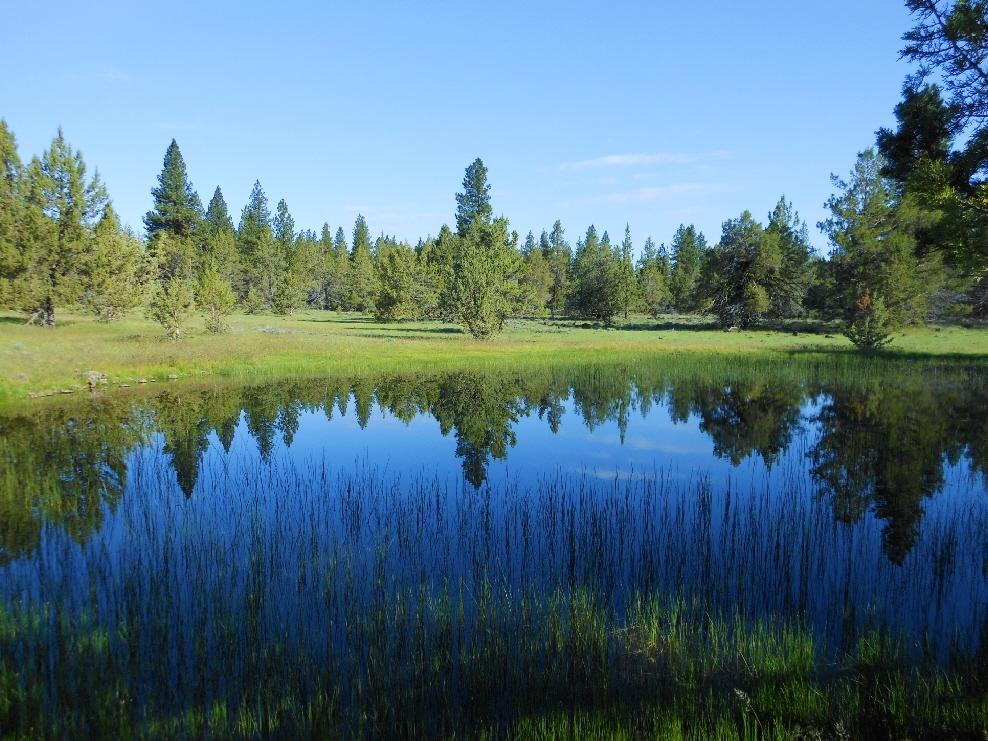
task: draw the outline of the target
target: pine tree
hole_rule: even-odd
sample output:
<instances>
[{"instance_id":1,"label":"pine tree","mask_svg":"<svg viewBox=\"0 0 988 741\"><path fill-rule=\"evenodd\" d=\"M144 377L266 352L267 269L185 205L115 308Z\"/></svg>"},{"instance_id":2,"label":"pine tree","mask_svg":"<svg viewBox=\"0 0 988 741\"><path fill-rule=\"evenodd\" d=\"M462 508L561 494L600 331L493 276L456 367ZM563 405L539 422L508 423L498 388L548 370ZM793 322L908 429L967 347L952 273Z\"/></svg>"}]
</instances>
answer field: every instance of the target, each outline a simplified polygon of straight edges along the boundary
<instances>
[{"instance_id":1,"label":"pine tree","mask_svg":"<svg viewBox=\"0 0 988 741\"><path fill-rule=\"evenodd\" d=\"M280 257L284 267L272 300L272 307L277 314L289 315L305 306L307 299L309 279L312 273L309 266L304 265L297 251L302 235L296 235L294 220L290 213L286 202L282 199L278 203L272 223L274 237Z\"/></svg>"},{"instance_id":2,"label":"pine tree","mask_svg":"<svg viewBox=\"0 0 988 741\"><path fill-rule=\"evenodd\" d=\"M277 205L275 214L272 224L273 233L286 265L290 265L293 259L296 237L294 220L290 213L286 202L282 198Z\"/></svg>"},{"instance_id":3,"label":"pine tree","mask_svg":"<svg viewBox=\"0 0 988 741\"><path fill-rule=\"evenodd\" d=\"M519 315L545 316L552 293L553 278L549 263L530 231L526 246L522 253L522 262L514 314Z\"/></svg>"},{"instance_id":4,"label":"pine tree","mask_svg":"<svg viewBox=\"0 0 988 741\"><path fill-rule=\"evenodd\" d=\"M55 307L79 300L83 291L82 275L88 252L91 248L93 228L109 200L97 172L87 181L85 164L81 153L71 149L60 128L50 148L40 158L34 158L26 171L25 228L22 241L22 256L25 278L21 295L24 308L38 315L44 326L54 326Z\"/></svg>"},{"instance_id":5,"label":"pine tree","mask_svg":"<svg viewBox=\"0 0 988 741\"><path fill-rule=\"evenodd\" d=\"M517 247L518 236L516 232L508 234L508 221L501 217L489 222L479 218L473 221L466 236L457 239L452 271L450 294L459 321L476 339L489 339L502 329L506 318L512 313L512 301L517 288L518 261L520 257Z\"/></svg>"},{"instance_id":6,"label":"pine tree","mask_svg":"<svg viewBox=\"0 0 988 741\"><path fill-rule=\"evenodd\" d=\"M767 235L777 239L781 260L778 274L768 287L771 314L783 318L800 316L804 313L803 302L813 277L813 250L809 243L808 229L805 223L801 221L791 202L786 202L784 195L769 216L769 221L765 230Z\"/></svg>"},{"instance_id":7,"label":"pine tree","mask_svg":"<svg viewBox=\"0 0 988 741\"><path fill-rule=\"evenodd\" d=\"M669 264L664 245L657 250L650 236L646 241L638 261L636 274L639 292L646 311L651 317L656 318L671 305L672 296L669 287Z\"/></svg>"},{"instance_id":8,"label":"pine tree","mask_svg":"<svg viewBox=\"0 0 988 741\"><path fill-rule=\"evenodd\" d=\"M680 225L674 236L672 244L672 269L670 279L670 285L676 310L685 313L697 311L700 307L701 299L696 290L707 245L703 234L697 231L693 225L688 226Z\"/></svg>"},{"instance_id":9,"label":"pine tree","mask_svg":"<svg viewBox=\"0 0 988 741\"><path fill-rule=\"evenodd\" d=\"M780 292L778 285L781 275L782 257L777 234L767 233L746 210L739 218L724 222L721 239L705 263L702 281L703 292L712 303L712 309L722 326L744 328L768 313L771 307L771 296Z\"/></svg>"},{"instance_id":10,"label":"pine tree","mask_svg":"<svg viewBox=\"0 0 988 741\"><path fill-rule=\"evenodd\" d=\"M202 221L203 213L201 202L191 183L188 179L185 162L174 138L166 151L162 171L158 178L158 186L152 189L154 208L143 217L149 238L162 231L166 231L179 238L193 239Z\"/></svg>"},{"instance_id":11,"label":"pine tree","mask_svg":"<svg viewBox=\"0 0 988 741\"><path fill-rule=\"evenodd\" d=\"M235 296L231 286L224 278L215 265L209 265L203 271L198 282L195 298L204 320L207 332L214 334L226 332L229 328L227 318L232 312L235 302Z\"/></svg>"},{"instance_id":12,"label":"pine tree","mask_svg":"<svg viewBox=\"0 0 988 741\"><path fill-rule=\"evenodd\" d=\"M93 311L100 321L108 322L121 319L126 312L135 308L140 304L145 286L144 258L140 242L132 233L122 231L112 206L107 202L102 217L96 226L93 238L93 247L86 259L83 279L85 287L83 301L88 308Z\"/></svg>"},{"instance_id":13,"label":"pine tree","mask_svg":"<svg viewBox=\"0 0 988 741\"><path fill-rule=\"evenodd\" d=\"M538 246L532 231L529 231L521 248L521 253L522 257L527 259Z\"/></svg>"},{"instance_id":14,"label":"pine tree","mask_svg":"<svg viewBox=\"0 0 988 741\"><path fill-rule=\"evenodd\" d=\"M377 253L377 264L379 291L377 296L375 310L375 320L382 322L396 321L404 319L417 320L430 312L434 296L428 283L424 262L412 247L405 243L389 245Z\"/></svg>"},{"instance_id":15,"label":"pine tree","mask_svg":"<svg viewBox=\"0 0 988 741\"><path fill-rule=\"evenodd\" d=\"M0 308L14 308L19 306L18 298L22 271L21 246L22 192L21 194L22 164L17 151L16 141L5 120L0 118Z\"/></svg>"},{"instance_id":16,"label":"pine tree","mask_svg":"<svg viewBox=\"0 0 988 741\"><path fill-rule=\"evenodd\" d=\"M353 244L349 264L347 309L354 311L370 311L375 307L377 288L375 271L371 249L369 231L366 221L362 215L358 215L353 229Z\"/></svg>"},{"instance_id":17,"label":"pine tree","mask_svg":"<svg viewBox=\"0 0 988 741\"><path fill-rule=\"evenodd\" d=\"M910 195L900 196L892 181L883 175L884 158L869 149L859 155L849 181L833 176L833 184L843 192L833 195L826 204L832 215L817 226L829 237L833 248L829 270L833 313L844 321L844 334L860 347L874 347L884 343L895 329L908 321L919 321L926 309L926 296L936 288L936 265L918 260L915 250L915 232L929 222L930 216L918 208Z\"/></svg>"},{"instance_id":18,"label":"pine tree","mask_svg":"<svg viewBox=\"0 0 988 741\"><path fill-rule=\"evenodd\" d=\"M234 225L220 187L217 186L206 210L203 221L203 227L207 233L216 233L222 231L234 232Z\"/></svg>"},{"instance_id":19,"label":"pine tree","mask_svg":"<svg viewBox=\"0 0 988 741\"><path fill-rule=\"evenodd\" d=\"M327 222L323 227L320 242L320 246L323 256L323 269L320 282L320 303L324 309L341 309L345 301L346 295L348 259L344 233L341 228L337 230L336 240Z\"/></svg>"},{"instance_id":20,"label":"pine tree","mask_svg":"<svg viewBox=\"0 0 988 741\"><path fill-rule=\"evenodd\" d=\"M243 271L239 252L237 248L235 229L221 190L218 186L209 203L202 226L202 253L200 273L209 267L215 268L223 280L230 285L236 295L241 291L243 283Z\"/></svg>"},{"instance_id":21,"label":"pine tree","mask_svg":"<svg viewBox=\"0 0 988 741\"><path fill-rule=\"evenodd\" d=\"M271 225L271 216L263 189L258 181L254 185L249 199L242 212L240 224L237 231L237 241L244 272L244 299L249 311L256 312L265 306L271 306L285 270L283 257L275 241Z\"/></svg>"},{"instance_id":22,"label":"pine tree","mask_svg":"<svg viewBox=\"0 0 988 741\"><path fill-rule=\"evenodd\" d=\"M458 320L459 311L454 272L454 263L460 247L461 238L444 224L441 228L435 244L428 254L427 263L428 272L437 294L436 317L445 322L454 322Z\"/></svg>"},{"instance_id":23,"label":"pine tree","mask_svg":"<svg viewBox=\"0 0 988 741\"><path fill-rule=\"evenodd\" d=\"M166 331L170 339L177 342L181 337L190 314L194 311L195 306L193 289L194 284L190 277L175 276L170 279L153 283L153 291L151 300L148 307L148 317L161 324ZM160 237L165 241L175 238L169 235Z\"/></svg>"},{"instance_id":24,"label":"pine tree","mask_svg":"<svg viewBox=\"0 0 988 741\"><path fill-rule=\"evenodd\" d=\"M571 250L564 238L564 231L558 219L554 225L551 233L547 238L547 246L543 244L543 253L546 258L552 279L550 290L549 307L553 318L563 309L566 304L570 281L569 276L571 257Z\"/></svg>"},{"instance_id":25,"label":"pine tree","mask_svg":"<svg viewBox=\"0 0 988 741\"><path fill-rule=\"evenodd\" d=\"M573 263L572 278L572 287L569 298L571 310L579 316L610 323L616 311L616 298L619 270L619 260L612 249L606 231L602 238L598 238L596 228L592 225L588 228L585 238L578 241Z\"/></svg>"},{"instance_id":26,"label":"pine tree","mask_svg":"<svg viewBox=\"0 0 988 741\"><path fill-rule=\"evenodd\" d=\"M492 217L492 208L490 202L490 187L487 181L487 170L481 159L477 158L466 170L462 185L464 190L455 196L457 205L456 222L458 235L462 237L466 236L475 222L489 224Z\"/></svg>"},{"instance_id":27,"label":"pine tree","mask_svg":"<svg viewBox=\"0 0 988 741\"><path fill-rule=\"evenodd\" d=\"M633 261L633 245L630 234L630 226L626 225L625 233L618 257L615 293L615 309L627 319L630 311L637 308L640 300Z\"/></svg>"}]
</instances>

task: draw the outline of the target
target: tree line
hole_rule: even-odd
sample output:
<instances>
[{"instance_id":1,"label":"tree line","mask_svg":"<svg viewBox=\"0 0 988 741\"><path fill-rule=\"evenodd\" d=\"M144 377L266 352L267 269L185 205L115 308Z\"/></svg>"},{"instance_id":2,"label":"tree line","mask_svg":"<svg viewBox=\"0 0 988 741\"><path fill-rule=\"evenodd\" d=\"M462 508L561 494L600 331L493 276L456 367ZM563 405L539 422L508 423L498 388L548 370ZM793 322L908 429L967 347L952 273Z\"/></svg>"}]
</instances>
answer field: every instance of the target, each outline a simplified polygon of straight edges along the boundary
<instances>
[{"instance_id":1,"label":"tree line","mask_svg":"<svg viewBox=\"0 0 988 741\"><path fill-rule=\"evenodd\" d=\"M414 245L382 234L375 239L362 215L350 229L298 230L284 199L272 211L260 182L256 182L236 226L218 186L205 208L190 180L177 142L167 148L143 238L120 225L104 186L59 131L47 152L22 165L11 130L0 119L0 308L23 310L43 326L54 326L56 308L82 305L107 322L140 307L178 340L192 314L201 313L209 332L223 332L232 311L292 313L306 308L366 312L383 322L430 319L459 323L476 338L489 338L501 330L509 317L562 315L604 322L642 312L654 317L669 312L711 314L723 328L744 328L762 320L812 317L839 322L844 333L860 347L882 346L902 324L922 322L933 305L988 316L988 182L988 5L977 3L907 0L918 24L907 35L903 55L920 63L920 71L908 78L897 110L898 129L877 131L876 146L861 153L848 179L832 178L837 191L826 203L831 216L818 224L833 248L827 259L812 250L806 225L783 197L762 224L749 211L724 222L719 241L712 246L693 225L681 225L668 246L648 240L636 251L627 226L620 242L590 226L571 246L559 221L536 237L531 231L523 241L504 216L494 216L486 167L479 158L467 167L452 229L448 225Z\"/></svg>"}]
</instances>

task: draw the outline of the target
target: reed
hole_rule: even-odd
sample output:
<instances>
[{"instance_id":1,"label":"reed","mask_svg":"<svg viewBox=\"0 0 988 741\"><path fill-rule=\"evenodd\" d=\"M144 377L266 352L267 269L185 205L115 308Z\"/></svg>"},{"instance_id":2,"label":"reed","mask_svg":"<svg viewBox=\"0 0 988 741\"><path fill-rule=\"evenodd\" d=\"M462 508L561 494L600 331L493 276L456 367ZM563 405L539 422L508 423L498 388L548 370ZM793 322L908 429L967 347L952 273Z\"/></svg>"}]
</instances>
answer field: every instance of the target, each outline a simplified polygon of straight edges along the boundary
<instances>
[{"instance_id":1,"label":"reed","mask_svg":"<svg viewBox=\"0 0 988 741\"><path fill-rule=\"evenodd\" d=\"M4 738L748 738L980 738L988 728L988 656L983 638L987 592L983 544L988 536L988 502L939 506L901 566L884 557L873 517L852 527L837 523L800 468L779 469L747 491L716 489L701 475L687 481L662 470L611 482L559 474L529 488L509 481L476 489L462 482L386 475L367 464L339 472L316 460L301 464L226 459L208 464L191 501L180 494L174 472L153 447L137 449L129 462L128 492L107 515L99 537L79 543L68 529L48 525L38 550L5 566L0 584L0 729Z\"/></svg>"}]
</instances>

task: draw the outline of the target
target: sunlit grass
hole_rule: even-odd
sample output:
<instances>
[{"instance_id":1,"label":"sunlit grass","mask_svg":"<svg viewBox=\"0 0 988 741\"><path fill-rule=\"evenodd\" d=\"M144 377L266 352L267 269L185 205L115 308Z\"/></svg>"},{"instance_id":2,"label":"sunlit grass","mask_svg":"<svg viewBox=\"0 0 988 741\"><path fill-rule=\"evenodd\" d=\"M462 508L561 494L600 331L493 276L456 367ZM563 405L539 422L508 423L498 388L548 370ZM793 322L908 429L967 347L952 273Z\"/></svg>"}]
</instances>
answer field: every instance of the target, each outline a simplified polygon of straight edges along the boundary
<instances>
[{"instance_id":1,"label":"sunlit grass","mask_svg":"<svg viewBox=\"0 0 988 741\"><path fill-rule=\"evenodd\" d=\"M638 316L610 327L574 321L511 320L503 333L492 341L480 342L461 332L456 326L432 322L377 324L368 316L313 311L289 317L237 315L231 318L231 332L217 336L204 333L200 322L192 321L186 338L177 344L167 340L159 326L140 318L104 325L83 314L60 312L58 325L53 331L25 325L20 315L0 315L0 401L85 387L84 372L95 371L106 374L111 382L134 384L141 378L162 380L172 373L184 377L205 372L238 379L436 369L479 368L537 363L587 361L645 355L660 356L676 352L755 355L852 353L851 343L839 335L813 334L786 328L725 333L693 318L670 316L657 321ZM988 330L950 327L909 329L892 344L891 354L936 357L953 356L988 357Z\"/></svg>"}]
</instances>

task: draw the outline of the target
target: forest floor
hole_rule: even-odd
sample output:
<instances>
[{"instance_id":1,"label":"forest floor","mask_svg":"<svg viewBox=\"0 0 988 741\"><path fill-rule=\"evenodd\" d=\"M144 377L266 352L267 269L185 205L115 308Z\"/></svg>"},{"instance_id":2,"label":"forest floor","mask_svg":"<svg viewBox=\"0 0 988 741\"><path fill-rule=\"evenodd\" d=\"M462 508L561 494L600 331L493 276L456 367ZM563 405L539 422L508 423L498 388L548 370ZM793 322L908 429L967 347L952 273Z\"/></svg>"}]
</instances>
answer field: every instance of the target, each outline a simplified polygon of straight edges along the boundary
<instances>
[{"instance_id":1,"label":"forest floor","mask_svg":"<svg viewBox=\"0 0 988 741\"><path fill-rule=\"evenodd\" d=\"M288 317L269 315L235 315L229 318L230 331L221 335L206 334L200 321L191 321L181 342L169 341L160 326L139 317L106 324L82 313L60 312L54 330L26 325L23 315L0 313L0 403L86 389L88 372L104 373L110 385L209 374L244 380L283 377L376 372L471 369L567 362L583 362L677 353L727 353L783 355L856 354L855 347L832 326L811 322L793 322L728 333L702 318L672 315L654 319L637 315L610 325L567 319L509 320L503 332L491 341L476 341L457 326L435 322L377 323L368 315L311 310ZM988 327L953 324L904 329L880 355L906 358L988 360Z\"/></svg>"}]
</instances>

